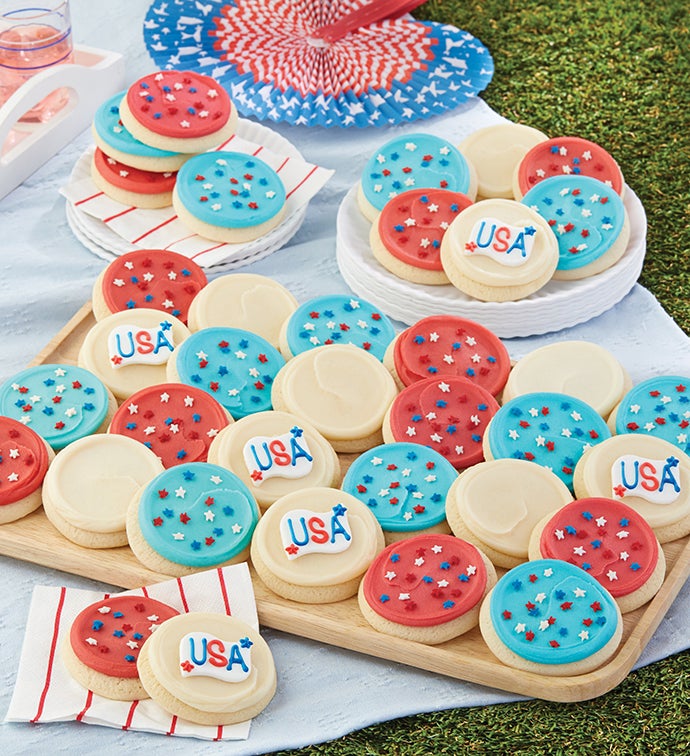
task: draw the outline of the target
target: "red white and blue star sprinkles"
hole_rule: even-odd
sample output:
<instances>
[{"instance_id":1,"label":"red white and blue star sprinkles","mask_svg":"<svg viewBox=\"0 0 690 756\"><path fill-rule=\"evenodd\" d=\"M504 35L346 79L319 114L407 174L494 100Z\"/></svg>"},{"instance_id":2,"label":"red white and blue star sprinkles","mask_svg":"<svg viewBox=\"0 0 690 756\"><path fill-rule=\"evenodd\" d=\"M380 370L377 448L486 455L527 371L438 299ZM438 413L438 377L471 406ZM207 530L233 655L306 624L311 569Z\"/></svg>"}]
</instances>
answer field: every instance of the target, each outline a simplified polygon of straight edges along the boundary
<instances>
[{"instance_id":1,"label":"red white and blue star sprinkles","mask_svg":"<svg viewBox=\"0 0 690 756\"><path fill-rule=\"evenodd\" d=\"M208 567L224 563L241 553L248 546L259 516L258 507L250 491L240 478L226 469L209 463L198 462L179 465L163 472L147 485L140 497L138 515L139 526L149 546L166 559L181 565L196 567Z\"/></svg>"},{"instance_id":2,"label":"red white and blue star sprinkles","mask_svg":"<svg viewBox=\"0 0 690 756\"><path fill-rule=\"evenodd\" d=\"M491 423L487 436L488 446L493 459L507 458L526 459L551 469L573 492L573 474L575 466L585 451L590 447L610 437L611 433L603 418L589 405L580 399L564 394L545 392L538 392L518 396L501 407Z\"/></svg>"},{"instance_id":3,"label":"red white and blue star sprinkles","mask_svg":"<svg viewBox=\"0 0 690 756\"><path fill-rule=\"evenodd\" d=\"M615 422L617 434L634 433L662 438L676 446L684 452L690 455L690 378L685 376L658 376L641 382L635 386L625 395L616 411Z\"/></svg>"},{"instance_id":4,"label":"red white and blue star sprinkles","mask_svg":"<svg viewBox=\"0 0 690 756\"><path fill-rule=\"evenodd\" d=\"M47 448L43 439L29 427L12 418L0 415L0 507L14 503L32 494L41 486L49 465L49 457Z\"/></svg>"},{"instance_id":5,"label":"red white and blue star sprinkles","mask_svg":"<svg viewBox=\"0 0 690 756\"><path fill-rule=\"evenodd\" d=\"M285 362L279 351L263 338L251 332L233 328L213 327L198 331L189 337L178 347L175 366L180 382L208 391L236 419L253 413L272 409L271 388L275 375Z\"/></svg>"}]
</instances>

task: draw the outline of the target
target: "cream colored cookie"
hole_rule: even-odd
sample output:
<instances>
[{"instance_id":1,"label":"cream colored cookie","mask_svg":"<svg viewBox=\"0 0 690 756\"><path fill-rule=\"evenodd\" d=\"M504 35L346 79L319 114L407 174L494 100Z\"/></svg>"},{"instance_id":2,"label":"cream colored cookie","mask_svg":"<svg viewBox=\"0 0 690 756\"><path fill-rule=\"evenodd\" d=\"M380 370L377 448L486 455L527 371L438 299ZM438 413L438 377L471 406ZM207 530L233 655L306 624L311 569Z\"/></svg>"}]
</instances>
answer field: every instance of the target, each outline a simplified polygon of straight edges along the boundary
<instances>
[{"instance_id":1,"label":"cream colored cookie","mask_svg":"<svg viewBox=\"0 0 690 756\"><path fill-rule=\"evenodd\" d=\"M278 498L293 491L312 486L338 486L340 479L340 463L332 446L317 430L303 420L287 412L268 411L247 415L219 433L214 439L209 450L208 461L229 469L239 476L253 493L260 507L265 510Z\"/></svg>"},{"instance_id":2,"label":"cream colored cookie","mask_svg":"<svg viewBox=\"0 0 690 756\"><path fill-rule=\"evenodd\" d=\"M380 361L365 351L353 345L339 345L333 344L309 350L291 359L277 374L273 383L271 397L274 409L290 412L310 422L332 445L337 452L356 452L363 451L382 442L381 427L385 413L397 393L394 380Z\"/></svg>"},{"instance_id":3,"label":"cream colored cookie","mask_svg":"<svg viewBox=\"0 0 690 756\"><path fill-rule=\"evenodd\" d=\"M525 460L511 459L500 459L479 463L465 470L452 485L446 498L446 517L454 534L474 544L486 554L497 567L511 568L527 559L529 538L535 525L547 514L551 514L572 500L572 496L566 485L549 469Z\"/></svg>"},{"instance_id":4,"label":"cream colored cookie","mask_svg":"<svg viewBox=\"0 0 690 756\"><path fill-rule=\"evenodd\" d=\"M248 720L260 713L269 703L275 694L277 680L275 666L270 648L257 629L235 617L203 612L189 612L170 619L161 625L142 648L137 663L140 679L150 697L165 710L185 720L206 725L228 725Z\"/></svg>"},{"instance_id":5,"label":"cream colored cookie","mask_svg":"<svg viewBox=\"0 0 690 756\"><path fill-rule=\"evenodd\" d=\"M224 326L238 328L256 333L277 347L281 326L297 308L298 302L291 292L276 281L268 277L256 274L234 273L221 276L208 283L193 299L189 311L189 330L196 331L209 327Z\"/></svg>"},{"instance_id":6,"label":"cream colored cookie","mask_svg":"<svg viewBox=\"0 0 690 756\"><path fill-rule=\"evenodd\" d=\"M304 603L328 603L342 600L356 594L360 579L376 555L384 546L384 536L380 525L367 506L354 497L338 489L323 487L314 487L292 492L275 501L259 521L251 542L251 559L258 575L268 588L284 598Z\"/></svg>"},{"instance_id":7,"label":"cream colored cookie","mask_svg":"<svg viewBox=\"0 0 690 756\"><path fill-rule=\"evenodd\" d=\"M503 403L519 395L540 391L563 393L584 400L606 419L614 407L632 386L631 378L620 362L607 349L593 342L581 341L560 341L536 349L518 360L512 368L503 391Z\"/></svg>"},{"instance_id":8,"label":"cream colored cookie","mask_svg":"<svg viewBox=\"0 0 690 756\"><path fill-rule=\"evenodd\" d=\"M145 485L164 469L158 457L141 443L121 435L97 434L74 441L57 454L46 474L43 487L43 501L46 515L52 524L70 541L89 548L110 548L126 545L125 516L131 499L140 487Z\"/></svg>"},{"instance_id":9,"label":"cream colored cookie","mask_svg":"<svg viewBox=\"0 0 690 756\"><path fill-rule=\"evenodd\" d=\"M97 322L87 333L78 354L78 364L94 373L112 392L119 401L124 400L137 391L149 385L166 382L166 363L174 350L190 333L186 326L176 318L154 309L140 308L135 310L115 313Z\"/></svg>"},{"instance_id":10,"label":"cream colored cookie","mask_svg":"<svg viewBox=\"0 0 690 756\"><path fill-rule=\"evenodd\" d=\"M585 451L575 468L573 481L576 498L597 497L606 497L620 500L641 514L653 529L658 539L662 544L690 534L690 458L671 443L659 438L630 433L611 437Z\"/></svg>"},{"instance_id":11,"label":"cream colored cookie","mask_svg":"<svg viewBox=\"0 0 690 756\"><path fill-rule=\"evenodd\" d=\"M454 286L469 296L485 301L510 301L522 299L539 290L552 278L558 263L558 244L554 234L544 219L534 210L516 201L505 199L487 199L470 206L460 213L445 233L441 247L441 261L446 274Z\"/></svg>"},{"instance_id":12,"label":"cream colored cookie","mask_svg":"<svg viewBox=\"0 0 690 756\"><path fill-rule=\"evenodd\" d=\"M459 146L460 150L475 167L477 174L477 199L496 198L520 199L514 195L513 184L513 174L523 158L535 145L548 139L547 135L536 129L527 125L509 122L504 122L478 129L466 138Z\"/></svg>"}]
</instances>

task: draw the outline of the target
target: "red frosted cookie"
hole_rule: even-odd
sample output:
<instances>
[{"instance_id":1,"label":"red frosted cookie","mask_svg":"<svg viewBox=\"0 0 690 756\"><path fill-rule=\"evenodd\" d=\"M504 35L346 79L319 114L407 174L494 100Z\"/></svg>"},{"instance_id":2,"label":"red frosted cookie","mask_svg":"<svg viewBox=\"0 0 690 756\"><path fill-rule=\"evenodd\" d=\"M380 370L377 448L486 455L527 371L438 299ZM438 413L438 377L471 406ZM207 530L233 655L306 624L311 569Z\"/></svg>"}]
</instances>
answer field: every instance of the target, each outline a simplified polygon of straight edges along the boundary
<instances>
[{"instance_id":1,"label":"red frosted cookie","mask_svg":"<svg viewBox=\"0 0 690 756\"><path fill-rule=\"evenodd\" d=\"M182 463L206 461L211 441L233 420L211 394L196 388L177 383L167 383L147 387L134 394L117 409L109 428L109 432L128 436L141 442L156 454L166 468Z\"/></svg>"},{"instance_id":2,"label":"red frosted cookie","mask_svg":"<svg viewBox=\"0 0 690 756\"><path fill-rule=\"evenodd\" d=\"M375 258L388 270L398 277L422 284L445 284L450 283L441 265L440 254L441 240L449 225L462 210L472 204L472 200L465 194L442 189L424 188L404 192L388 201L377 219L372 225L370 235L370 244Z\"/></svg>"},{"instance_id":3,"label":"red frosted cookie","mask_svg":"<svg viewBox=\"0 0 690 756\"><path fill-rule=\"evenodd\" d=\"M120 117L125 128L137 139L145 144L161 149L187 153L201 152L218 146L234 133L238 117L237 112L224 88L212 78L195 72L170 70L156 72L142 77L131 85L120 105Z\"/></svg>"},{"instance_id":4,"label":"red frosted cookie","mask_svg":"<svg viewBox=\"0 0 690 756\"><path fill-rule=\"evenodd\" d=\"M545 178L567 175L583 175L597 179L610 187L619 195L623 195L625 186L622 173L616 161L603 147L591 141L577 137L557 137L538 143L526 154L516 168L513 180L513 189L516 199L520 199L536 184Z\"/></svg>"},{"instance_id":5,"label":"red frosted cookie","mask_svg":"<svg viewBox=\"0 0 690 756\"><path fill-rule=\"evenodd\" d=\"M360 585L358 599L363 616L376 630L407 639L432 644L440 643L467 632L478 623L479 609L482 599L496 582L496 574L492 564L475 546L452 535L430 534L417 536L393 543L378 554L368 569Z\"/></svg>"},{"instance_id":6,"label":"red frosted cookie","mask_svg":"<svg viewBox=\"0 0 690 756\"><path fill-rule=\"evenodd\" d=\"M611 499L591 497L573 501L537 524L530 539L529 552L530 559L551 558L569 562L583 569L605 587L617 602L622 613L634 610L652 598L662 585L665 574L665 560L663 551L652 529L643 516L623 503Z\"/></svg>"},{"instance_id":7,"label":"red frosted cookie","mask_svg":"<svg viewBox=\"0 0 690 756\"><path fill-rule=\"evenodd\" d=\"M184 256L167 250L141 249L123 254L110 263L95 280L92 295L92 306L95 317L98 321L111 314L140 307L160 310L174 316L186 324L190 305L194 297L208 282L204 272L195 262Z\"/></svg>"},{"instance_id":8,"label":"red frosted cookie","mask_svg":"<svg viewBox=\"0 0 690 756\"><path fill-rule=\"evenodd\" d=\"M75 619L63 646L63 660L70 673L84 687L107 698L119 700L135 700L149 697L138 679L137 660L142 646L155 630L165 621L178 614L175 609L159 601L143 596L122 595L112 597L93 603L80 612Z\"/></svg>"},{"instance_id":9,"label":"red frosted cookie","mask_svg":"<svg viewBox=\"0 0 690 756\"><path fill-rule=\"evenodd\" d=\"M420 320L399 334L389 347L383 362L398 381L405 385L430 377L453 376L463 377L482 387L495 396L503 389L510 371L510 358L506 348L497 336L488 329L470 320L450 315L435 315Z\"/></svg>"},{"instance_id":10,"label":"red frosted cookie","mask_svg":"<svg viewBox=\"0 0 690 756\"><path fill-rule=\"evenodd\" d=\"M91 177L98 188L108 197L128 206L151 209L166 207L172 205L172 193L176 179L176 172L170 171L160 173L132 167L118 161L102 152L99 148L95 148L91 166Z\"/></svg>"},{"instance_id":11,"label":"red frosted cookie","mask_svg":"<svg viewBox=\"0 0 690 756\"><path fill-rule=\"evenodd\" d=\"M54 454L44 440L33 430L20 422L9 417L0 415L0 524L16 520L39 508L42 502L41 496L43 480Z\"/></svg>"},{"instance_id":12,"label":"red frosted cookie","mask_svg":"<svg viewBox=\"0 0 690 756\"><path fill-rule=\"evenodd\" d=\"M499 408L497 401L489 392L467 379L459 377L442 376L418 381L403 389L392 402L383 422L383 438L386 443L404 441L427 445L441 454L457 469L463 469L483 460L482 438L488 424Z\"/></svg>"}]
</instances>

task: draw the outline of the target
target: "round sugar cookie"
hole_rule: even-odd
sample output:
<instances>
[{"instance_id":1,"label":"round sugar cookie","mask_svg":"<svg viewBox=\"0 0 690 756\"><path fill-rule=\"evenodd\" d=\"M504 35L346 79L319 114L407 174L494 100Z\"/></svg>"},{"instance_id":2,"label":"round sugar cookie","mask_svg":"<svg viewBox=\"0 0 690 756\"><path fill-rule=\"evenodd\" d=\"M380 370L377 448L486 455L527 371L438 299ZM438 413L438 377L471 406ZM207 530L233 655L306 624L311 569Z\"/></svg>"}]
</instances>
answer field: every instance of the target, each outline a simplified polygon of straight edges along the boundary
<instances>
[{"instance_id":1,"label":"round sugar cookie","mask_svg":"<svg viewBox=\"0 0 690 756\"><path fill-rule=\"evenodd\" d=\"M142 683L150 697L165 710L182 719L204 725L223 726L248 720L260 713L269 703L275 693L277 682L275 666L269 646L254 627L235 617L216 613L188 612L165 622L142 649L137 665Z\"/></svg>"},{"instance_id":2,"label":"round sugar cookie","mask_svg":"<svg viewBox=\"0 0 690 756\"><path fill-rule=\"evenodd\" d=\"M635 434L615 435L588 450L575 467L574 488L577 498L604 497L622 501L640 513L652 527L659 541L665 543L690 534L690 458L671 443L660 438Z\"/></svg>"},{"instance_id":3,"label":"round sugar cookie","mask_svg":"<svg viewBox=\"0 0 690 756\"><path fill-rule=\"evenodd\" d=\"M164 172L169 171L177 171L189 156L189 154L180 153L157 149L135 139L123 125L120 116L120 104L126 92L122 91L104 101L95 113L92 125L92 134L97 147L107 155L124 164L146 171Z\"/></svg>"},{"instance_id":4,"label":"round sugar cookie","mask_svg":"<svg viewBox=\"0 0 690 756\"><path fill-rule=\"evenodd\" d=\"M278 173L259 157L239 152L214 151L194 156L184 164L178 173L172 199L174 208L180 220L193 231L206 239L231 243L240 243L254 240L266 234L280 223L285 213L286 190Z\"/></svg>"},{"instance_id":5,"label":"round sugar cookie","mask_svg":"<svg viewBox=\"0 0 690 756\"><path fill-rule=\"evenodd\" d=\"M636 434L661 438L673 444L686 454L690 454L690 434L687 430L690 426L690 378L683 376L657 376L641 382L630 388L609 418L609 426L614 434Z\"/></svg>"},{"instance_id":6,"label":"round sugar cookie","mask_svg":"<svg viewBox=\"0 0 690 756\"><path fill-rule=\"evenodd\" d=\"M176 179L176 171L155 172L135 168L119 161L96 148L91 163L91 177L95 185L108 197L129 207L152 209L168 207L172 205L172 194Z\"/></svg>"},{"instance_id":7,"label":"round sugar cookie","mask_svg":"<svg viewBox=\"0 0 690 756\"><path fill-rule=\"evenodd\" d=\"M512 179L514 198L519 199L529 192L537 183L551 177L573 175L591 177L600 181L615 191L618 195L623 196L625 185L621 170L614 158L601 146L589 140L578 137L556 137L539 142L527 152L516 167Z\"/></svg>"},{"instance_id":8,"label":"round sugar cookie","mask_svg":"<svg viewBox=\"0 0 690 756\"><path fill-rule=\"evenodd\" d=\"M120 120L134 138L148 145L161 149L184 153L196 153L215 148L234 134L238 119L237 111L224 88L210 77L190 71L166 70L148 74L133 83L119 104Z\"/></svg>"},{"instance_id":9,"label":"round sugar cookie","mask_svg":"<svg viewBox=\"0 0 690 756\"><path fill-rule=\"evenodd\" d=\"M363 617L378 631L409 640L433 645L444 642L467 632L478 624L481 602L496 582L496 572L488 558L475 546L452 535L426 534L413 537L391 544L376 556L361 582L358 593L358 601Z\"/></svg>"},{"instance_id":10,"label":"round sugar cookie","mask_svg":"<svg viewBox=\"0 0 690 756\"><path fill-rule=\"evenodd\" d=\"M135 393L119 407L110 424L108 431L137 440L153 452L166 468L182 463L206 461L209 449L216 436L232 422L232 417L210 394L200 389L178 383L165 383L147 387Z\"/></svg>"},{"instance_id":11,"label":"round sugar cookie","mask_svg":"<svg viewBox=\"0 0 690 756\"><path fill-rule=\"evenodd\" d=\"M355 345L374 355L377 359L382 360L387 347L395 336L395 331L390 319L372 304L365 300L348 295L334 294L313 298L299 306L284 323L280 335L280 350L286 359L318 346L338 343Z\"/></svg>"},{"instance_id":12,"label":"round sugar cookie","mask_svg":"<svg viewBox=\"0 0 690 756\"><path fill-rule=\"evenodd\" d=\"M128 507L136 492L163 471L163 466L155 454L133 439L111 434L98 434L80 439L59 451L44 478L43 493L44 510L48 519L61 534L76 544L90 548L109 548L126 545L125 521Z\"/></svg>"},{"instance_id":13,"label":"round sugar cookie","mask_svg":"<svg viewBox=\"0 0 690 756\"><path fill-rule=\"evenodd\" d=\"M506 458L524 459L546 467L554 472L572 491L575 466L586 450L610 437L610 432L603 418L587 403L573 396L552 392L536 392L518 396L503 405L495 415L484 436L484 452L487 460Z\"/></svg>"},{"instance_id":14,"label":"round sugar cookie","mask_svg":"<svg viewBox=\"0 0 690 756\"><path fill-rule=\"evenodd\" d=\"M395 442L378 446L359 455L351 464L343 480L341 488L367 505L382 527L387 543L425 533L448 533L449 529L445 519L445 503L447 492L457 477L457 472L441 454L428 447L406 442Z\"/></svg>"},{"instance_id":15,"label":"round sugar cookie","mask_svg":"<svg viewBox=\"0 0 690 756\"><path fill-rule=\"evenodd\" d=\"M62 660L73 678L85 688L101 696L115 700L131 701L148 698L148 694L140 682L137 664L143 646L162 625L178 614L173 607L146 596L121 595L109 597L91 604L85 608L75 617L62 647Z\"/></svg>"},{"instance_id":16,"label":"round sugar cookie","mask_svg":"<svg viewBox=\"0 0 690 756\"><path fill-rule=\"evenodd\" d=\"M463 469L484 460L482 441L487 427L499 408L497 401L489 392L465 378L448 376L417 381L403 389L393 401L383 423L383 436L385 442L406 441L431 447L437 451L457 469Z\"/></svg>"},{"instance_id":17,"label":"round sugar cookie","mask_svg":"<svg viewBox=\"0 0 690 756\"><path fill-rule=\"evenodd\" d=\"M114 259L97 277L92 290L92 307L95 319L100 320L110 314L143 307L169 313L186 325L191 302L207 283L206 274L195 262L184 256L167 250L151 249L138 249L123 254Z\"/></svg>"},{"instance_id":18,"label":"round sugar cookie","mask_svg":"<svg viewBox=\"0 0 690 756\"><path fill-rule=\"evenodd\" d=\"M126 527L130 546L136 557L148 568L160 573L180 577L203 569L242 562L247 558L250 539L259 517L258 506L247 486L229 470L206 462L195 462L175 466L164 471L136 493L127 511Z\"/></svg>"},{"instance_id":19,"label":"round sugar cookie","mask_svg":"<svg viewBox=\"0 0 690 756\"><path fill-rule=\"evenodd\" d=\"M137 308L112 314L97 322L86 334L78 354L78 364L94 373L110 390L119 401L123 401L136 392L150 385L166 382L166 364L178 346L191 334L186 326L178 319L173 316L152 308Z\"/></svg>"},{"instance_id":20,"label":"round sugar cookie","mask_svg":"<svg viewBox=\"0 0 690 756\"><path fill-rule=\"evenodd\" d=\"M168 365L167 380L181 382L207 391L236 419L254 413L272 409L271 394L273 381L285 362L279 351L259 335L240 329L225 327L212 327L195 332L174 354Z\"/></svg>"},{"instance_id":21,"label":"round sugar cookie","mask_svg":"<svg viewBox=\"0 0 690 756\"><path fill-rule=\"evenodd\" d=\"M429 377L456 376L470 380L496 396L500 394L507 380L511 366L510 356L502 342L493 332L476 322L453 315L434 315L422 319L398 334L386 352L384 363L391 371L397 382L406 385Z\"/></svg>"},{"instance_id":22,"label":"round sugar cookie","mask_svg":"<svg viewBox=\"0 0 690 756\"><path fill-rule=\"evenodd\" d=\"M278 372L271 390L274 409L289 412L311 423L331 444L337 452L361 452L382 442L382 426L384 415L397 393L394 380L380 361L363 349L347 344L335 344L308 350L293 358Z\"/></svg>"},{"instance_id":23,"label":"round sugar cookie","mask_svg":"<svg viewBox=\"0 0 690 756\"><path fill-rule=\"evenodd\" d=\"M571 501L573 497L566 485L550 470L522 459L499 459L479 463L464 471L455 481L448 492L445 507L447 520L453 533L457 536L473 543L498 567L511 568L527 560L530 536L537 523Z\"/></svg>"},{"instance_id":24,"label":"round sugar cookie","mask_svg":"<svg viewBox=\"0 0 690 756\"><path fill-rule=\"evenodd\" d=\"M484 127L476 130L461 142L459 149L477 170L477 199L496 198L516 199L513 188L513 176L517 167L532 148L548 139L547 135L535 128L522 124L506 122Z\"/></svg>"},{"instance_id":25,"label":"round sugar cookie","mask_svg":"<svg viewBox=\"0 0 690 756\"><path fill-rule=\"evenodd\" d=\"M441 285L449 282L441 264L440 255L441 241L446 230L458 214L473 202L463 193L440 189L415 189L406 191L388 201L376 220L372 223L369 240L374 257L389 271L399 277L419 284Z\"/></svg>"},{"instance_id":26,"label":"round sugar cookie","mask_svg":"<svg viewBox=\"0 0 690 756\"><path fill-rule=\"evenodd\" d=\"M441 261L446 274L453 285L467 295L483 301L510 301L522 299L539 290L552 278L558 263L558 243L548 224L536 211L521 203L506 199L487 199L469 206L458 215L444 235L441 247Z\"/></svg>"},{"instance_id":27,"label":"round sugar cookie","mask_svg":"<svg viewBox=\"0 0 690 756\"><path fill-rule=\"evenodd\" d=\"M606 498L585 498L571 502L555 513L549 515L536 525L530 541L529 550L531 559L549 558L563 560L580 567L606 587L617 603L622 614L635 610L651 599L662 585L665 574L665 556L651 527L639 513L621 502Z\"/></svg>"},{"instance_id":28,"label":"round sugar cookie","mask_svg":"<svg viewBox=\"0 0 690 756\"><path fill-rule=\"evenodd\" d=\"M226 428L214 439L209 450L208 461L229 469L241 478L253 494L261 509L266 509L278 498L301 488L317 486L337 486L340 481L340 463L332 446L313 426L292 414L278 411L265 411L246 416Z\"/></svg>"},{"instance_id":29,"label":"round sugar cookie","mask_svg":"<svg viewBox=\"0 0 690 756\"><path fill-rule=\"evenodd\" d=\"M463 193L473 200L476 194L476 171L453 144L432 134L417 133L394 137L378 149L369 159L363 170L357 193L358 205L367 219L373 221L391 198L413 188L438 188Z\"/></svg>"},{"instance_id":30,"label":"round sugar cookie","mask_svg":"<svg viewBox=\"0 0 690 756\"><path fill-rule=\"evenodd\" d=\"M587 572L568 562L550 559L542 559L525 563L510 570L500 579L483 603L480 612L480 629L487 646L500 661L511 667L548 676L572 676L586 673L602 665L615 653L621 640L623 627L621 612L611 594Z\"/></svg>"},{"instance_id":31,"label":"round sugar cookie","mask_svg":"<svg viewBox=\"0 0 690 756\"><path fill-rule=\"evenodd\" d=\"M544 391L572 395L584 401L606 419L633 383L624 367L611 352L596 343L583 341L560 341L533 350L517 361L512 367L503 392L502 399L504 403L522 394Z\"/></svg>"},{"instance_id":32,"label":"round sugar cookie","mask_svg":"<svg viewBox=\"0 0 690 756\"><path fill-rule=\"evenodd\" d=\"M0 415L0 524L7 523L21 518L39 508L42 503L42 485L50 463L54 457L52 449L43 438L29 427L12 418Z\"/></svg>"},{"instance_id":33,"label":"round sugar cookie","mask_svg":"<svg viewBox=\"0 0 690 756\"><path fill-rule=\"evenodd\" d=\"M246 273L230 273L218 277L210 282L192 301L189 312L189 327L193 332L204 328L224 326L248 330L261 336L274 346L278 347L280 330L284 322L298 308L298 302L291 292L276 281L266 276Z\"/></svg>"},{"instance_id":34,"label":"round sugar cookie","mask_svg":"<svg viewBox=\"0 0 690 756\"><path fill-rule=\"evenodd\" d=\"M34 430L56 451L78 439L96 433L105 432L117 406L114 396L95 372L74 365L49 363L24 369L0 385L0 414L12 418Z\"/></svg>"},{"instance_id":35,"label":"round sugar cookie","mask_svg":"<svg viewBox=\"0 0 690 756\"><path fill-rule=\"evenodd\" d=\"M313 487L295 491L276 500L261 518L252 538L251 549L252 564L263 583L273 592L287 599L303 603L328 603L345 599L356 594L360 579L376 555L385 545L383 533L378 522L367 506L354 497L338 489L323 487Z\"/></svg>"},{"instance_id":36,"label":"round sugar cookie","mask_svg":"<svg viewBox=\"0 0 690 756\"><path fill-rule=\"evenodd\" d=\"M570 175L550 178L538 183L522 199L522 203L544 218L552 230L558 245L558 264L553 278L561 280L572 280L584 278L606 270L616 263L625 252L631 234L628 214L621 198L617 193L598 180L587 176Z\"/></svg>"}]
</instances>

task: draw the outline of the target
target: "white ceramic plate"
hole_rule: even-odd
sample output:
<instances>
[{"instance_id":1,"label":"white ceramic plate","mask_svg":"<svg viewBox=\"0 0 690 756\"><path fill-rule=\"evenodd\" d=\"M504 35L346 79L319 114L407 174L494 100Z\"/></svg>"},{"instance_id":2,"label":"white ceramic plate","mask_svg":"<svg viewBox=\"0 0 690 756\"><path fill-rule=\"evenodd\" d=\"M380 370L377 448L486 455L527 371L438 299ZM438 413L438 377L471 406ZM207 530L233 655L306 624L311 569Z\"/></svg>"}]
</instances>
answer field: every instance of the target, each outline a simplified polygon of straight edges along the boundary
<instances>
[{"instance_id":1,"label":"white ceramic plate","mask_svg":"<svg viewBox=\"0 0 690 756\"><path fill-rule=\"evenodd\" d=\"M375 259L369 244L370 223L364 217L358 207L356 185L345 196L338 210L336 251L338 265L342 276L355 293L378 307L391 317L409 325L424 317L437 314L452 314L479 322L502 338L522 337L555 331L584 322L608 310L628 293L639 277L646 250L646 215L641 202L628 186L625 191L624 203L630 217L631 235L626 252L615 265L599 274L577 281L562 281L552 280L537 292L522 300L511 302L485 302L471 298L451 285L436 286L416 284L394 276Z\"/></svg>"}]
</instances>

